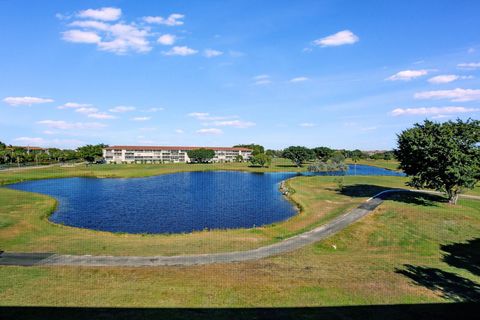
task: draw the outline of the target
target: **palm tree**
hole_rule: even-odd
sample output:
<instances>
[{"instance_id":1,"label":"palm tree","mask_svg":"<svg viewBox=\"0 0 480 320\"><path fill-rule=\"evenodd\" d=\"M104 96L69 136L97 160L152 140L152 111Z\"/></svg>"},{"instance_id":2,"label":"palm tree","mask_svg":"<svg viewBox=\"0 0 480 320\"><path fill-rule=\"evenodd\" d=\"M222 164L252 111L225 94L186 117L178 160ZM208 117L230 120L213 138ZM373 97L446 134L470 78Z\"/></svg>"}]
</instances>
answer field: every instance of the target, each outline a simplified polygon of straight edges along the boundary
<instances>
[{"instance_id":1,"label":"palm tree","mask_svg":"<svg viewBox=\"0 0 480 320\"><path fill-rule=\"evenodd\" d=\"M357 163L360 159L360 158L357 154L353 154L351 158L354 163L354 175L356 176Z\"/></svg>"}]
</instances>

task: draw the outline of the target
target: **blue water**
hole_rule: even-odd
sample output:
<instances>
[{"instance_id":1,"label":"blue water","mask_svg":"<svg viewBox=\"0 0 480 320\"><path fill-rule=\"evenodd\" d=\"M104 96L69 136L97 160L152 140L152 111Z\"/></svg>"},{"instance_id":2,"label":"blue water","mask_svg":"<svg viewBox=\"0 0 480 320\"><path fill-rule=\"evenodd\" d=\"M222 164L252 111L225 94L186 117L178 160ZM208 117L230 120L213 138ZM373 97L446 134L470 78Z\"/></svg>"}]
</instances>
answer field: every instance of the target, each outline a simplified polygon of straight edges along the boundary
<instances>
[{"instance_id":1,"label":"blue water","mask_svg":"<svg viewBox=\"0 0 480 320\"><path fill-rule=\"evenodd\" d=\"M51 221L71 226L105 231L135 233L174 233L191 232L196 230L253 227L272 223L284 220L294 215L297 211L281 194L278 189L280 181L298 175L294 173L251 173L228 171L215 171L211 172L190 172L170 174L143 178L114 179L76 178L51 179L30 181L9 185L9 188L46 194L58 199L58 208L50 217ZM396 172L373 167L357 165L356 175L402 175ZM352 166L345 174L350 175L356 170ZM321 173L321 175L336 175L339 173Z\"/></svg>"}]
</instances>

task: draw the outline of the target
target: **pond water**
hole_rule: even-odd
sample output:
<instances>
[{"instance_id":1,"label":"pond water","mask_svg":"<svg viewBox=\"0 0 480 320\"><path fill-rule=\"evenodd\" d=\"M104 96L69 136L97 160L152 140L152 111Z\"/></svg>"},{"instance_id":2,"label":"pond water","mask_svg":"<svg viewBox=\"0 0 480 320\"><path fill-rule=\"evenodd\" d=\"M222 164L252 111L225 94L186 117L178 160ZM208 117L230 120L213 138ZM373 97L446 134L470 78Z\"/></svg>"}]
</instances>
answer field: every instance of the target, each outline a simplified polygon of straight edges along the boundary
<instances>
[{"instance_id":1,"label":"pond water","mask_svg":"<svg viewBox=\"0 0 480 320\"><path fill-rule=\"evenodd\" d=\"M105 231L135 233L180 233L207 229L246 228L268 224L284 220L294 215L296 210L281 194L278 189L280 181L297 175L297 173L251 173L231 171L213 171L209 172L187 172L140 178L110 178L106 179L86 178L71 178L36 180L19 183L7 186L13 189L41 193L52 196L58 200L57 210L49 217L51 221L71 226ZM373 175L402 175L401 173L368 166L357 165L356 170L352 165L345 175ZM319 175L339 175L331 172Z\"/></svg>"}]
</instances>

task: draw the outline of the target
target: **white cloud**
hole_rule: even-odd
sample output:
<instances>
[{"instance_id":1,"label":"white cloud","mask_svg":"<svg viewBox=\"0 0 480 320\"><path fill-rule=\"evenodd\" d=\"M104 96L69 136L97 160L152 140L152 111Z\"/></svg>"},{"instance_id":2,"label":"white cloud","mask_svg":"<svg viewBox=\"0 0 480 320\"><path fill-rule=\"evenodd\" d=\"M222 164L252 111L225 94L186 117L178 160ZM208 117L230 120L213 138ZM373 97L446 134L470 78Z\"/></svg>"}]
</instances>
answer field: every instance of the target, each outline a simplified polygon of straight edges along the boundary
<instances>
[{"instance_id":1,"label":"white cloud","mask_svg":"<svg viewBox=\"0 0 480 320\"><path fill-rule=\"evenodd\" d=\"M212 49L205 49L204 52L205 57L210 58L219 56L224 54L222 53L224 52L216 50Z\"/></svg>"},{"instance_id":2,"label":"white cloud","mask_svg":"<svg viewBox=\"0 0 480 320\"><path fill-rule=\"evenodd\" d=\"M7 97L3 99L3 102L12 106L21 106L23 105L30 106L34 104L38 104L54 102L54 100L53 99L45 98L33 97L29 96L26 96L22 97Z\"/></svg>"},{"instance_id":3,"label":"white cloud","mask_svg":"<svg viewBox=\"0 0 480 320\"><path fill-rule=\"evenodd\" d=\"M296 77L291 79L290 82L294 83L299 82L303 82L309 80L309 78L307 77L303 77L303 76L301 77Z\"/></svg>"},{"instance_id":4,"label":"white cloud","mask_svg":"<svg viewBox=\"0 0 480 320\"><path fill-rule=\"evenodd\" d=\"M161 107L153 107L151 108L150 108L146 110L145 111L145 112L149 112L153 113L154 112L162 111L165 109Z\"/></svg>"},{"instance_id":5,"label":"white cloud","mask_svg":"<svg viewBox=\"0 0 480 320\"><path fill-rule=\"evenodd\" d=\"M181 20L185 17L185 15L176 13L169 15L168 18L164 18L160 16L149 16L143 17L143 21L144 21L151 24L158 24L170 26L179 26L184 24L184 21Z\"/></svg>"},{"instance_id":6,"label":"white cloud","mask_svg":"<svg viewBox=\"0 0 480 320\"><path fill-rule=\"evenodd\" d=\"M81 18L86 18L105 21L114 21L119 19L122 13L121 8L105 7L104 8L96 9L89 9L81 11L76 15Z\"/></svg>"},{"instance_id":7,"label":"white cloud","mask_svg":"<svg viewBox=\"0 0 480 320\"><path fill-rule=\"evenodd\" d=\"M84 21L75 21L69 24L70 27L75 27L82 28L82 30L74 29L63 32L63 40L70 42L96 44L98 49L104 51L112 52L120 55L125 54L131 51L141 53L147 52L152 49L148 37L151 36L148 28L141 28L133 23L127 24L122 22L111 24L104 22L89 20Z\"/></svg>"},{"instance_id":8,"label":"white cloud","mask_svg":"<svg viewBox=\"0 0 480 320\"><path fill-rule=\"evenodd\" d=\"M457 67L465 69L475 69L480 68L480 62L475 62L477 63L461 63L457 65Z\"/></svg>"},{"instance_id":9,"label":"white cloud","mask_svg":"<svg viewBox=\"0 0 480 320\"><path fill-rule=\"evenodd\" d=\"M438 115L455 114L475 112L480 110L476 108L470 108L451 106L446 107L429 107L407 108L396 108L390 113L394 116L413 115L421 115L425 116L430 115Z\"/></svg>"},{"instance_id":10,"label":"white cloud","mask_svg":"<svg viewBox=\"0 0 480 320\"><path fill-rule=\"evenodd\" d=\"M194 112L187 114L187 116L196 118L200 120L204 120L205 118L209 116L209 113L199 112Z\"/></svg>"},{"instance_id":11,"label":"white cloud","mask_svg":"<svg viewBox=\"0 0 480 320\"><path fill-rule=\"evenodd\" d=\"M471 54L475 52L476 51L475 48L469 48L467 51L467 53Z\"/></svg>"},{"instance_id":12,"label":"white cloud","mask_svg":"<svg viewBox=\"0 0 480 320\"><path fill-rule=\"evenodd\" d=\"M163 34L157 39L157 43L159 43L163 45L172 45L174 44L176 40L176 36L175 35L167 34Z\"/></svg>"},{"instance_id":13,"label":"white cloud","mask_svg":"<svg viewBox=\"0 0 480 320\"><path fill-rule=\"evenodd\" d=\"M62 39L69 42L80 43L84 43L97 44L101 42L101 38L96 32L79 30L73 29L75 30L69 30L62 33L63 36Z\"/></svg>"},{"instance_id":14,"label":"white cloud","mask_svg":"<svg viewBox=\"0 0 480 320\"><path fill-rule=\"evenodd\" d=\"M400 80L404 81L408 81L428 74L428 70L405 70L397 73L387 78L386 80L395 81Z\"/></svg>"},{"instance_id":15,"label":"white cloud","mask_svg":"<svg viewBox=\"0 0 480 320\"><path fill-rule=\"evenodd\" d=\"M335 46L339 46L349 44L353 44L359 41L359 37L357 36L349 30L344 30L328 36L320 39L314 40L312 44L323 47Z\"/></svg>"},{"instance_id":16,"label":"white cloud","mask_svg":"<svg viewBox=\"0 0 480 320\"><path fill-rule=\"evenodd\" d=\"M75 122L77 123L68 122L61 120L43 120L36 123L43 125L44 125L50 128L58 129L63 130L84 129L96 129L106 127L106 125L104 124L92 122L91 123L87 123Z\"/></svg>"},{"instance_id":17,"label":"white cloud","mask_svg":"<svg viewBox=\"0 0 480 320\"><path fill-rule=\"evenodd\" d=\"M147 52L152 49L147 38L149 35L148 31L144 29L140 29L132 24L128 25L128 24L119 23L109 26L108 33L112 40L110 41L103 41L98 43L98 47L100 50L112 52L118 54L124 54L130 51L141 53Z\"/></svg>"},{"instance_id":18,"label":"white cloud","mask_svg":"<svg viewBox=\"0 0 480 320\"><path fill-rule=\"evenodd\" d=\"M269 75L265 74L260 74L262 75L258 75L254 77L253 76L254 83L252 84L257 85L265 85L270 84L272 83L271 78Z\"/></svg>"},{"instance_id":19,"label":"white cloud","mask_svg":"<svg viewBox=\"0 0 480 320\"><path fill-rule=\"evenodd\" d=\"M176 128L175 133L179 134L183 134L184 132L185 131L181 129L177 129Z\"/></svg>"},{"instance_id":20,"label":"white cloud","mask_svg":"<svg viewBox=\"0 0 480 320\"><path fill-rule=\"evenodd\" d=\"M117 106L110 109L108 110L111 112L118 113L122 113L136 110L136 108L132 106Z\"/></svg>"},{"instance_id":21,"label":"white cloud","mask_svg":"<svg viewBox=\"0 0 480 320\"><path fill-rule=\"evenodd\" d=\"M196 131L197 133L202 134L219 135L223 133L224 132L220 129L216 128L203 128L205 129L200 129Z\"/></svg>"},{"instance_id":22,"label":"white cloud","mask_svg":"<svg viewBox=\"0 0 480 320\"><path fill-rule=\"evenodd\" d=\"M316 126L315 124L311 123L300 123L299 126L304 127L312 127Z\"/></svg>"},{"instance_id":23,"label":"white cloud","mask_svg":"<svg viewBox=\"0 0 480 320\"><path fill-rule=\"evenodd\" d=\"M112 119L116 118L115 116L105 113L101 112L103 113L90 113L89 112L88 117L98 119Z\"/></svg>"},{"instance_id":24,"label":"white cloud","mask_svg":"<svg viewBox=\"0 0 480 320\"><path fill-rule=\"evenodd\" d=\"M435 84L439 84L448 83L461 79L471 79L474 77L472 76L462 76L450 74L451 75L441 75L433 77L429 79L428 78L428 82Z\"/></svg>"},{"instance_id":25,"label":"white cloud","mask_svg":"<svg viewBox=\"0 0 480 320\"><path fill-rule=\"evenodd\" d=\"M40 145L44 144L44 139L40 137L18 137L20 138L15 138L14 141L17 141L31 146L34 145Z\"/></svg>"},{"instance_id":26,"label":"white cloud","mask_svg":"<svg viewBox=\"0 0 480 320\"><path fill-rule=\"evenodd\" d=\"M32 146L51 147L69 147L74 148L80 145L84 144L84 142L79 140L71 139L57 139L45 140L44 138L38 137L20 137L13 140L18 142L24 145Z\"/></svg>"},{"instance_id":27,"label":"white cloud","mask_svg":"<svg viewBox=\"0 0 480 320\"><path fill-rule=\"evenodd\" d=\"M93 107L79 107L81 108L77 108L76 107L75 112L86 114L89 114L98 112L98 109Z\"/></svg>"},{"instance_id":28,"label":"white cloud","mask_svg":"<svg viewBox=\"0 0 480 320\"><path fill-rule=\"evenodd\" d=\"M168 51L162 53L165 55L170 56L186 56L193 55L199 52L198 51L198 50L193 49L186 46L174 46L173 48Z\"/></svg>"},{"instance_id":29,"label":"white cloud","mask_svg":"<svg viewBox=\"0 0 480 320\"><path fill-rule=\"evenodd\" d=\"M195 112L187 114L187 116L195 118L200 121L204 121L203 126L218 126L222 127L226 126L238 128L246 128L257 125L253 122L235 119L239 116L213 116L208 113L202 112Z\"/></svg>"},{"instance_id":30,"label":"white cloud","mask_svg":"<svg viewBox=\"0 0 480 320\"><path fill-rule=\"evenodd\" d=\"M198 120L205 121L219 121L226 120L234 118L238 118L238 116L212 116L208 113L202 112L195 112L187 114L187 116L195 118Z\"/></svg>"},{"instance_id":31,"label":"white cloud","mask_svg":"<svg viewBox=\"0 0 480 320\"><path fill-rule=\"evenodd\" d=\"M87 20L85 21L75 21L69 24L69 26L85 28L95 29L103 31L107 31L109 29L110 25L106 23L98 21L91 20Z\"/></svg>"},{"instance_id":32,"label":"white cloud","mask_svg":"<svg viewBox=\"0 0 480 320\"><path fill-rule=\"evenodd\" d=\"M450 100L456 102L460 102L480 100L480 89L467 89L457 88L450 90L445 90L427 91L415 93L414 97L417 99L445 99Z\"/></svg>"},{"instance_id":33,"label":"white cloud","mask_svg":"<svg viewBox=\"0 0 480 320\"><path fill-rule=\"evenodd\" d=\"M90 104L85 104L73 102L68 102L62 105L57 107L59 109L76 108L86 108L94 106Z\"/></svg>"},{"instance_id":34,"label":"white cloud","mask_svg":"<svg viewBox=\"0 0 480 320\"><path fill-rule=\"evenodd\" d=\"M251 127L256 125L254 122L238 120L226 120L224 121L215 121L210 125L217 126L228 126L238 128L246 128Z\"/></svg>"},{"instance_id":35,"label":"white cloud","mask_svg":"<svg viewBox=\"0 0 480 320\"><path fill-rule=\"evenodd\" d=\"M134 117L130 120L137 121L146 121L151 119L151 117Z\"/></svg>"}]
</instances>

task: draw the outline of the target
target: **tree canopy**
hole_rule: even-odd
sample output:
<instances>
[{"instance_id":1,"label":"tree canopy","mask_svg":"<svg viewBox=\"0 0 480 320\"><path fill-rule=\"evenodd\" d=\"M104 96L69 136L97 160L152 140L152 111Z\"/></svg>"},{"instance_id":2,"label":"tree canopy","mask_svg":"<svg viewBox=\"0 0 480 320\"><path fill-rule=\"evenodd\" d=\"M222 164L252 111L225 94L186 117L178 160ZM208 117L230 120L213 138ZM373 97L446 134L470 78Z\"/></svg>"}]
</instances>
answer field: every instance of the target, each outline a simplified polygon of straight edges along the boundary
<instances>
[{"instance_id":1,"label":"tree canopy","mask_svg":"<svg viewBox=\"0 0 480 320\"><path fill-rule=\"evenodd\" d=\"M313 149L312 149L315 154L316 158L321 161L325 162L329 160L333 155L335 151L333 149L326 147L322 147L317 147Z\"/></svg>"},{"instance_id":2,"label":"tree canopy","mask_svg":"<svg viewBox=\"0 0 480 320\"><path fill-rule=\"evenodd\" d=\"M196 149L187 151L187 154L191 161L191 162L204 163L209 162L213 157L214 159L215 154L214 150L203 148L198 148L200 149Z\"/></svg>"},{"instance_id":3,"label":"tree canopy","mask_svg":"<svg viewBox=\"0 0 480 320\"><path fill-rule=\"evenodd\" d=\"M305 147L301 146L291 146L285 149L284 150L282 156L285 158L290 159L295 165L299 167L303 165L304 162L313 158L314 157L314 153L309 149Z\"/></svg>"},{"instance_id":4,"label":"tree canopy","mask_svg":"<svg viewBox=\"0 0 480 320\"><path fill-rule=\"evenodd\" d=\"M109 146L102 144L98 144L96 145L86 145L78 148L77 151L80 155L85 161L91 162L95 161L95 159L102 156L102 149Z\"/></svg>"},{"instance_id":5,"label":"tree canopy","mask_svg":"<svg viewBox=\"0 0 480 320\"><path fill-rule=\"evenodd\" d=\"M233 146L235 148L247 148L252 150L252 155L255 155L264 153L264 148L262 145L254 144L242 144Z\"/></svg>"},{"instance_id":6,"label":"tree canopy","mask_svg":"<svg viewBox=\"0 0 480 320\"><path fill-rule=\"evenodd\" d=\"M450 203L455 204L458 198L458 194L465 188L473 188L480 179L480 121L471 119L464 121L458 119L454 121L450 121L443 123L437 123L425 120L423 124L415 124L413 128L407 129L398 135L398 146L395 152L395 156L400 162L400 167L411 179L407 184L416 188L430 188L447 193Z\"/></svg>"},{"instance_id":7,"label":"tree canopy","mask_svg":"<svg viewBox=\"0 0 480 320\"><path fill-rule=\"evenodd\" d=\"M257 165L262 167L267 166L267 167L271 164L272 158L268 155L264 153L261 153L250 157L249 161L253 164L251 165Z\"/></svg>"}]
</instances>

